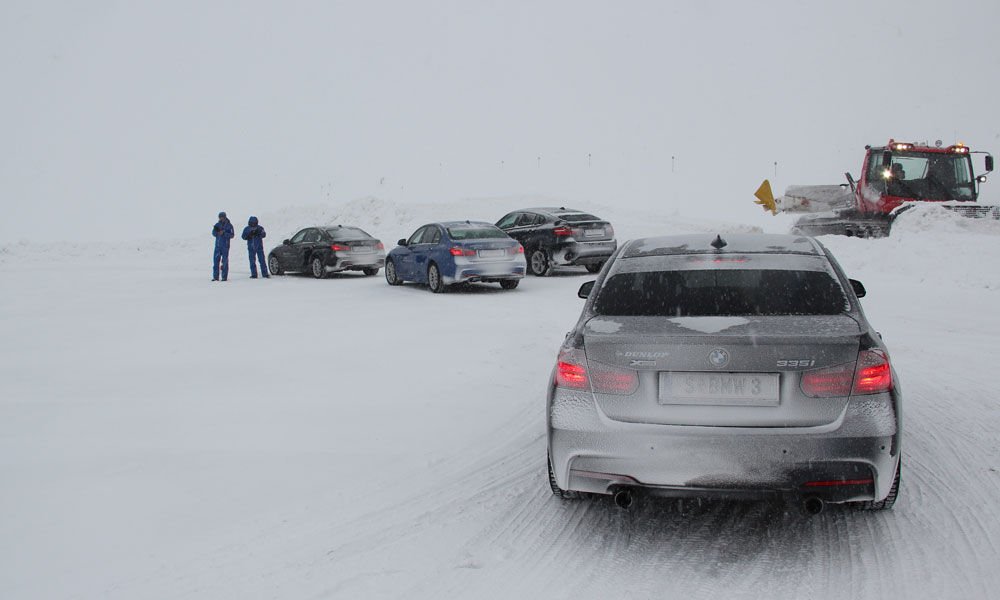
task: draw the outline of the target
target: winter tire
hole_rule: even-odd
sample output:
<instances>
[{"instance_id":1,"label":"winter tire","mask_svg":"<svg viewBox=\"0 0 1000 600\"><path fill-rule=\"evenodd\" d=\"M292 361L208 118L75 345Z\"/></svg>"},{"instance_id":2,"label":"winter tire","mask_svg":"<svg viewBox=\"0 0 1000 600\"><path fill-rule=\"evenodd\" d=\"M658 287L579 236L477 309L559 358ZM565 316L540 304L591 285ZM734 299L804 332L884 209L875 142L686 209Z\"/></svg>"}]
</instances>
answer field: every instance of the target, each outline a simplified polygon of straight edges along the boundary
<instances>
[{"instance_id":1,"label":"winter tire","mask_svg":"<svg viewBox=\"0 0 1000 600\"><path fill-rule=\"evenodd\" d=\"M531 254L528 261L528 268L533 275L540 276L547 276L551 271L551 265L547 255L543 249L535 249Z\"/></svg>"},{"instance_id":2,"label":"winter tire","mask_svg":"<svg viewBox=\"0 0 1000 600\"><path fill-rule=\"evenodd\" d=\"M502 289L507 290L512 290L518 287L520 280L514 279L506 279L499 282Z\"/></svg>"},{"instance_id":3,"label":"winter tire","mask_svg":"<svg viewBox=\"0 0 1000 600\"><path fill-rule=\"evenodd\" d=\"M557 497L563 499L575 499L580 497L580 493L574 491L562 490L558 485L555 478L551 463L551 459L547 458L548 466L548 475L551 492Z\"/></svg>"},{"instance_id":4,"label":"winter tire","mask_svg":"<svg viewBox=\"0 0 1000 600\"><path fill-rule=\"evenodd\" d=\"M445 286L438 267L435 263L431 263L428 268L427 277L428 286L433 293L441 293L445 291Z\"/></svg>"},{"instance_id":5,"label":"winter tire","mask_svg":"<svg viewBox=\"0 0 1000 600\"><path fill-rule=\"evenodd\" d=\"M322 279L326 277L327 273L323 261L320 257L313 257L311 264L311 272L314 277L318 279Z\"/></svg>"},{"instance_id":6,"label":"winter tire","mask_svg":"<svg viewBox=\"0 0 1000 600\"><path fill-rule=\"evenodd\" d=\"M271 274L278 275L283 275L284 272L276 255L271 255L268 259L268 269Z\"/></svg>"},{"instance_id":7,"label":"winter tire","mask_svg":"<svg viewBox=\"0 0 1000 600\"><path fill-rule=\"evenodd\" d=\"M393 260L387 260L385 264L385 269L384 273L387 283L391 286L397 286L402 284L403 280L398 277L395 265Z\"/></svg>"},{"instance_id":8,"label":"winter tire","mask_svg":"<svg viewBox=\"0 0 1000 600\"><path fill-rule=\"evenodd\" d=\"M603 261L599 263L589 264L585 265L586 269L590 273L598 273L604 265Z\"/></svg>"},{"instance_id":9,"label":"winter tire","mask_svg":"<svg viewBox=\"0 0 1000 600\"><path fill-rule=\"evenodd\" d=\"M886 510L892 508L898 496L901 470L901 456L900 458L889 494L883 500L875 501L864 501L851 503L851 505L860 510L871 511Z\"/></svg>"},{"instance_id":10,"label":"winter tire","mask_svg":"<svg viewBox=\"0 0 1000 600\"><path fill-rule=\"evenodd\" d=\"M373 276L377 274L379 269L377 268L365 268L362 270L365 276Z\"/></svg>"}]
</instances>

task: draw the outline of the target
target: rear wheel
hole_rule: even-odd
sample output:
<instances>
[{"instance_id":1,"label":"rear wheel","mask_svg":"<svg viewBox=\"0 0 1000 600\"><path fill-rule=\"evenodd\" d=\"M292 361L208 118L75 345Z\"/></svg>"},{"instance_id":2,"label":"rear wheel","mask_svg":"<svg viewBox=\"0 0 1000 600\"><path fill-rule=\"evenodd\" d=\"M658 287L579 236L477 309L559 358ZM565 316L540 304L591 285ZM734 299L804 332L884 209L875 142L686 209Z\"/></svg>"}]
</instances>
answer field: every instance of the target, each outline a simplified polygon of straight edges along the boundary
<instances>
[{"instance_id":1,"label":"rear wheel","mask_svg":"<svg viewBox=\"0 0 1000 600\"><path fill-rule=\"evenodd\" d=\"M268 268L271 274L278 275L282 275L285 273L281 267L279 259L275 255L271 255L268 259Z\"/></svg>"},{"instance_id":2,"label":"rear wheel","mask_svg":"<svg viewBox=\"0 0 1000 600\"><path fill-rule=\"evenodd\" d=\"M511 290L517 288L520 280L514 279L506 279L499 282L502 289L507 290Z\"/></svg>"},{"instance_id":3,"label":"rear wheel","mask_svg":"<svg viewBox=\"0 0 1000 600\"><path fill-rule=\"evenodd\" d=\"M562 499L575 499L580 497L580 493L574 491L562 490L558 485L555 478L550 458L548 458L548 474L550 487L553 495Z\"/></svg>"},{"instance_id":4,"label":"rear wheel","mask_svg":"<svg viewBox=\"0 0 1000 600\"><path fill-rule=\"evenodd\" d=\"M533 275L540 276L547 276L551 271L551 264L545 251L539 248L532 251L528 261L528 268Z\"/></svg>"},{"instance_id":5,"label":"rear wheel","mask_svg":"<svg viewBox=\"0 0 1000 600\"><path fill-rule=\"evenodd\" d=\"M585 265L588 272L593 273L598 273L604 265L604 261L599 263L589 264Z\"/></svg>"},{"instance_id":6,"label":"rear wheel","mask_svg":"<svg viewBox=\"0 0 1000 600\"><path fill-rule=\"evenodd\" d=\"M438 267L435 263L431 263L428 268L427 276L428 286L433 293L441 293L445 291L445 286Z\"/></svg>"},{"instance_id":7,"label":"rear wheel","mask_svg":"<svg viewBox=\"0 0 1000 600\"><path fill-rule=\"evenodd\" d=\"M377 274L379 269L377 268L364 268L362 270L365 276L373 276Z\"/></svg>"},{"instance_id":8,"label":"rear wheel","mask_svg":"<svg viewBox=\"0 0 1000 600\"><path fill-rule=\"evenodd\" d=\"M385 266L384 274L387 282L390 286L397 286L402 284L403 280L398 277L394 261L390 260L387 260Z\"/></svg>"},{"instance_id":9,"label":"rear wheel","mask_svg":"<svg viewBox=\"0 0 1000 600\"><path fill-rule=\"evenodd\" d=\"M860 510L873 511L891 509L897 499L899 490L901 466L901 457L896 470L896 471L891 489L887 497L879 501L864 501L851 503L852 506Z\"/></svg>"},{"instance_id":10,"label":"rear wheel","mask_svg":"<svg viewBox=\"0 0 1000 600\"><path fill-rule=\"evenodd\" d=\"M319 257L313 257L311 264L311 272L314 277L318 279L322 279L326 277L326 271L325 266L323 260Z\"/></svg>"}]
</instances>

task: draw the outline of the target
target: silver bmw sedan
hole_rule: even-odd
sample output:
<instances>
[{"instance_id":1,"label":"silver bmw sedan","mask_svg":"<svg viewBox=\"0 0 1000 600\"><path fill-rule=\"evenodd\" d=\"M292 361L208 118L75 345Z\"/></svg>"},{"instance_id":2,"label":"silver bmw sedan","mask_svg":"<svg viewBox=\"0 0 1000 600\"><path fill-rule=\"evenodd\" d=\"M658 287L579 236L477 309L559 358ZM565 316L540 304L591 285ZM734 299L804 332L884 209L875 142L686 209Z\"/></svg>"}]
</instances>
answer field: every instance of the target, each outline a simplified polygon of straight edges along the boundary
<instances>
[{"instance_id":1,"label":"silver bmw sedan","mask_svg":"<svg viewBox=\"0 0 1000 600\"><path fill-rule=\"evenodd\" d=\"M724 236L694 235L639 239L624 244L608 261L596 281L585 283L578 294L586 300L581 316L561 347L547 394L549 480L553 493L565 499L587 493L614 495L617 505L628 508L637 492L668 497L743 497L780 496L798 499L809 514L819 513L827 503L848 503L867 510L889 509L897 498L900 475L901 391L885 345L867 320L857 299L866 295L862 283L848 278L829 251L814 238L785 235L734 234Z\"/></svg>"}]
</instances>

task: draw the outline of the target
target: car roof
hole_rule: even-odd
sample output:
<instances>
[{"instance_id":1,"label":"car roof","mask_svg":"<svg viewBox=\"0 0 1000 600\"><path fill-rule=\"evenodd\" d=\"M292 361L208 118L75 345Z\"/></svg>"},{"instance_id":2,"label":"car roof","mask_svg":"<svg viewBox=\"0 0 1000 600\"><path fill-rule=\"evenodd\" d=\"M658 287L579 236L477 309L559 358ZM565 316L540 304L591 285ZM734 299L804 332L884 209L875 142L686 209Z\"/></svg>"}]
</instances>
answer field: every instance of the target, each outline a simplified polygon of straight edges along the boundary
<instances>
[{"instance_id":1,"label":"car roof","mask_svg":"<svg viewBox=\"0 0 1000 600\"><path fill-rule=\"evenodd\" d=\"M324 225L312 227L313 228L322 230L326 231L328 230L349 229L353 229L360 230L361 228L357 226L351 225L346 225L339 224L335 225Z\"/></svg>"},{"instance_id":2,"label":"car roof","mask_svg":"<svg viewBox=\"0 0 1000 600\"><path fill-rule=\"evenodd\" d=\"M732 233L734 234L695 234L642 238L630 241L622 251L621 258L700 254L793 254L819 256L825 255L823 247L813 238L799 235L760 234ZM722 242L713 246L718 237Z\"/></svg>"},{"instance_id":3,"label":"car roof","mask_svg":"<svg viewBox=\"0 0 1000 600\"><path fill-rule=\"evenodd\" d=\"M551 216L556 216L570 214L590 214L585 211L573 209L569 209L565 207L536 207L532 208L524 208L510 212L529 212L545 214Z\"/></svg>"},{"instance_id":4,"label":"car roof","mask_svg":"<svg viewBox=\"0 0 1000 600\"><path fill-rule=\"evenodd\" d=\"M432 223L446 228L455 227L486 227L493 228L497 227L493 223L478 221L450 221L446 222Z\"/></svg>"}]
</instances>

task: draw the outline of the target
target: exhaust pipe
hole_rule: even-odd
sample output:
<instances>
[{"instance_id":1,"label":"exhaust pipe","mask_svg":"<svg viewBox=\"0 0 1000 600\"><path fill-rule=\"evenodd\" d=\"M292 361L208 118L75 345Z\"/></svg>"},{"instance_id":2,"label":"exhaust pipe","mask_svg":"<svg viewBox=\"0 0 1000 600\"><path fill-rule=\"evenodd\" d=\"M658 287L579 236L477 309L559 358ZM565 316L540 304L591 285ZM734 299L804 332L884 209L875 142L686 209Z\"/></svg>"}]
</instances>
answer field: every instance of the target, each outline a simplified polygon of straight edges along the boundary
<instances>
[{"instance_id":1,"label":"exhaust pipe","mask_svg":"<svg viewBox=\"0 0 1000 600\"><path fill-rule=\"evenodd\" d=\"M814 516L819 514L824 510L825 504L819 497L813 496L809 496L804 499L802 505L804 511L807 515Z\"/></svg>"},{"instance_id":2,"label":"exhaust pipe","mask_svg":"<svg viewBox=\"0 0 1000 600\"><path fill-rule=\"evenodd\" d=\"M615 503L619 508L627 510L631 507L634 501L634 496L632 491L627 488L622 488L615 492L613 497Z\"/></svg>"}]
</instances>

